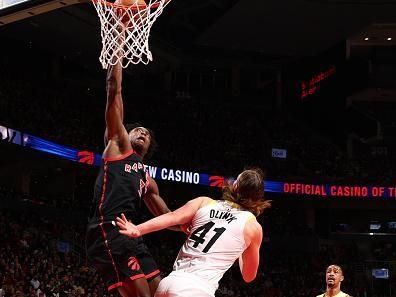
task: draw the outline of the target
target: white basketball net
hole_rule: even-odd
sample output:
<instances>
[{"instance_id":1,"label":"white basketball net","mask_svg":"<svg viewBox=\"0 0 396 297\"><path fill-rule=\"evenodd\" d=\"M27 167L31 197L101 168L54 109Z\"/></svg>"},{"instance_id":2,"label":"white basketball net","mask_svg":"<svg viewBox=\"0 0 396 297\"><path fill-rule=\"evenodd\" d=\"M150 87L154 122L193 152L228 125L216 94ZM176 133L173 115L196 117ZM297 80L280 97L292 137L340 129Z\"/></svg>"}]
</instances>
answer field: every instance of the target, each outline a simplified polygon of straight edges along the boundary
<instances>
[{"instance_id":1,"label":"white basketball net","mask_svg":"<svg viewBox=\"0 0 396 297\"><path fill-rule=\"evenodd\" d=\"M102 48L101 54L99 59L104 69L107 69L109 65L114 65L121 61L122 68L126 68L130 63L135 64L141 63L148 64L152 59L152 54L149 48L148 40L151 28L153 24L170 0L145 0L146 5L136 4L127 6L111 3L104 0L92 0L100 19L101 26Z\"/></svg>"}]
</instances>

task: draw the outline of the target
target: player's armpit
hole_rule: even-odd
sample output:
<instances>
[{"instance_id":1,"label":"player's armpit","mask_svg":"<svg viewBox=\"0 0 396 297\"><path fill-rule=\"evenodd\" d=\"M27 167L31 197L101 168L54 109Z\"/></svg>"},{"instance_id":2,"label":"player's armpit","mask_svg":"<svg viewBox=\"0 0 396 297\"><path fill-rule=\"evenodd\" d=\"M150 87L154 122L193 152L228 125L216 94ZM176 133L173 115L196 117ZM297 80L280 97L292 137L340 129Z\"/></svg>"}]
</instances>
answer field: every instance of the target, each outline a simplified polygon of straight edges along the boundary
<instances>
[{"instance_id":1,"label":"player's armpit","mask_svg":"<svg viewBox=\"0 0 396 297\"><path fill-rule=\"evenodd\" d=\"M181 231L187 235L189 235L191 232L191 222L189 222L185 224L179 226L180 230Z\"/></svg>"},{"instance_id":2,"label":"player's armpit","mask_svg":"<svg viewBox=\"0 0 396 297\"><path fill-rule=\"evenodd\" d=\"M191 231L191 222L188 222L188 223L180 225L168 227L167 229L173 231L179 232L183 232L184 234L189 235Z\"/></svg>"}]
</instances>

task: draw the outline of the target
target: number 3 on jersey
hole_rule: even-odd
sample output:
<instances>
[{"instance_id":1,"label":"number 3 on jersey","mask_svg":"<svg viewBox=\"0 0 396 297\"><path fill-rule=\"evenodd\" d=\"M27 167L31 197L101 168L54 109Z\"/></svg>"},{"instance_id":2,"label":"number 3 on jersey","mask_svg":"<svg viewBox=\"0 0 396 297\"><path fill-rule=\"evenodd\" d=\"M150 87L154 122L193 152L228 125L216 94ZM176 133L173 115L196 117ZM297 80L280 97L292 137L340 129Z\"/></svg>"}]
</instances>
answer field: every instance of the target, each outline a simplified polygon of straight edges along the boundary
<instances>
[{"instance_id":1,"label":"number 3 on jersey","mask_svg":"<svg viewBox=\"0 0 396 297\"><path fill-rule=\"evenodd\" d=\"M205 238L206 234L212 229L215 224L215 223L211 221L195 230L190 236L190 239L195 242L194 243L193 247L195 248L199 246L201 244L205 243L206 239ZM202 252L207 253L210 249L212 246L218 239L226 229L226 228L222 227L220 228L214 228L215 235L211 238L202 251Z\"/></svg>"}]
</instances>

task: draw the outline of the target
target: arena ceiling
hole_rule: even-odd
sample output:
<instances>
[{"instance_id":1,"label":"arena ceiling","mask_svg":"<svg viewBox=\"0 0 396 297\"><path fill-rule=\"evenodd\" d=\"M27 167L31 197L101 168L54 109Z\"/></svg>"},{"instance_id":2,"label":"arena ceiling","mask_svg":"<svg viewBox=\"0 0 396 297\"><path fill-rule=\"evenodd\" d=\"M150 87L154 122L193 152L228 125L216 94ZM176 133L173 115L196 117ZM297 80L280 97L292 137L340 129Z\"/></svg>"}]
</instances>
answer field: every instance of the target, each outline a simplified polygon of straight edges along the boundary
<instances>
[{"instance_id":1,"label":"arena ceiling","mask_svg":"<svg viewBox=\"0 0 396 297\"><path fill-rule=\"evenodd\" d=\"M173 0L154 27L151 42L168 46L187 49L197 45L225 49L244 50L259 52L263 54L290 57L311 55L321 51L351 36L365 36L365 31L374 23L382 23L391 24L396 23L396 0L238 0ZM36 46L54 50L62 54L98 54L101 47L99 27L99 22L93 7L90 3L82 3L49 12L0 27L0 36L29 42ZM386 29L395 41L396 29Z\"/></svg>"},{"instance_id":2,"label":"arena ceiling","mask_svg":"<svg viewBox=\"0 0 396 297\"><path fill-rule=\"evenodd\" d=\"M396 1L367 0L245 0L239 2L204 32L198 39L198 43L217 47L226 46L231 48L260 51L264 53L276 53L289 56L298 56L311 55L328 48L337 43L365 30L372 23L396 23Z\"/></svg>"}]
</instances>

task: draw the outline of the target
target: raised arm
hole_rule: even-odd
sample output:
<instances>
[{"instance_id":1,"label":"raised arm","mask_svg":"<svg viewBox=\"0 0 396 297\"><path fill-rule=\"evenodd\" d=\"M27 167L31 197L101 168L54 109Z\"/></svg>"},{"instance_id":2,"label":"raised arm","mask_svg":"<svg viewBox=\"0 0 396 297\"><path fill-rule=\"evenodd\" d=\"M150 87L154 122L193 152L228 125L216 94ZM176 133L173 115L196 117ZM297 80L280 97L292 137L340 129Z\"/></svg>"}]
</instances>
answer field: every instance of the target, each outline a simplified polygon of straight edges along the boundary
<instances>
[{"instance_id":1,"label":"raised arm","mask_svg":"<svg viewBox=\"0 0 396 297\"><path fill-rule=\"evenodd\" d=\"M106 157L119 155L128 151L132 148L128 138L128 134L123 124L123 115L124 117L122 94L122 68L120 63L109 67L107 74L106 85L107 97L107 101L105 115L106 126L105 137L105 141L107 145L105 152Z\"/></svg>"},{"instance_id":2,"label":"raised arm","mask_svg":"<svg viewBox=\"0 0 396 297\"><path fill-rule=\"evenodd\" d=\"M239 259L239 263L242 276L245 282L249 282L253 281L256 277L260 259L259 253L263 235L261 226L255 219L246 223L245 227L244 232L245 241L248 246L243 253Z\"/></svg>"},{"instance_id":3,"label":"raised arm","mask_svg":"<svg viewBox=\"0 0 396 297\"><path fill-rule=\"evenodd\" d=\"M146 234L164 229L173 226L178 225L182 225L191 222L196 212L202 207L213 200L207 197L198 197L188 202L184 205L173 212L169 212L160 216L154 218L148 221L137 226L128 221L123 214L121 218L117 217L116 219L121 233L130 237L139 237Z\"/></svg>"}]
</instances>

